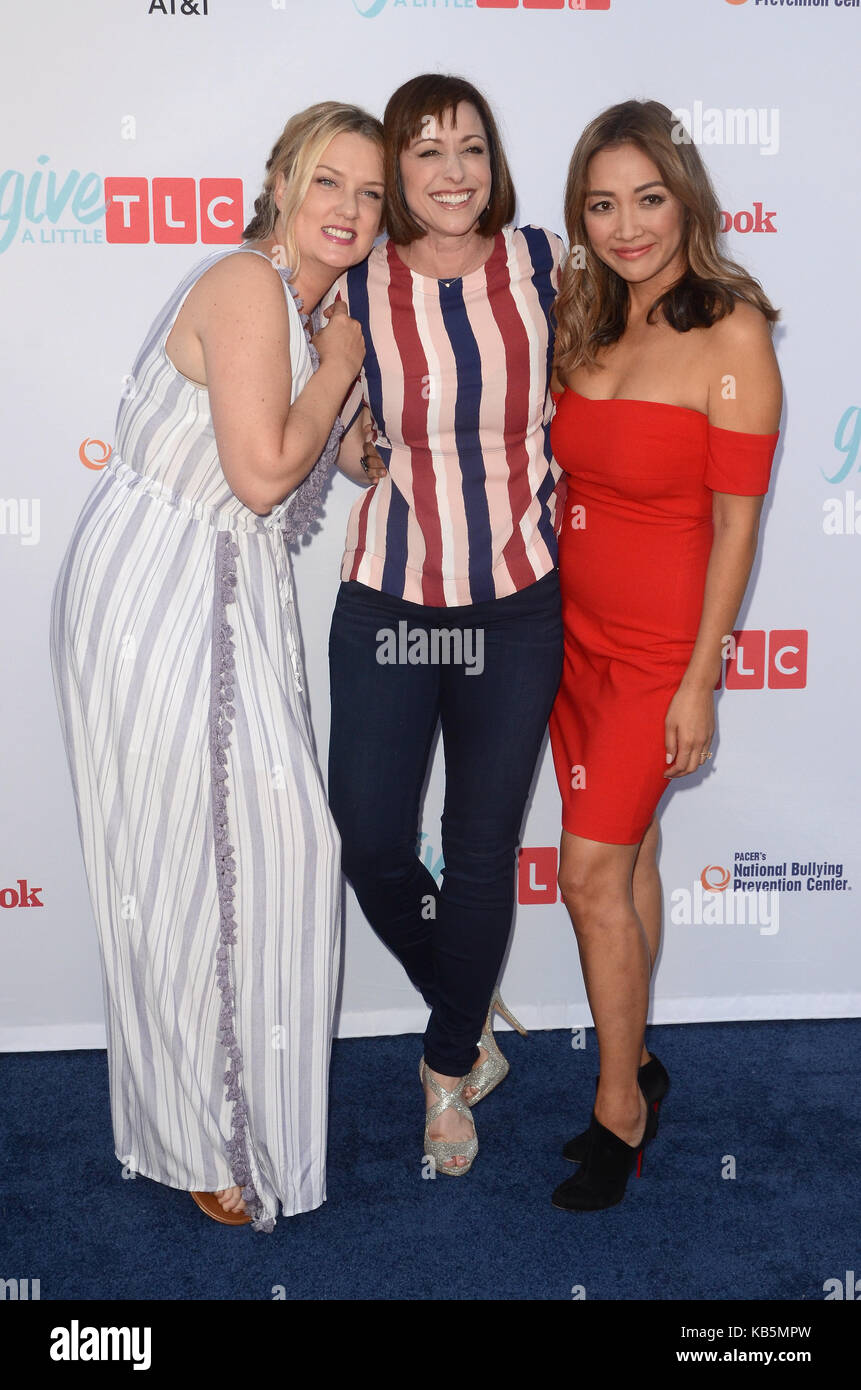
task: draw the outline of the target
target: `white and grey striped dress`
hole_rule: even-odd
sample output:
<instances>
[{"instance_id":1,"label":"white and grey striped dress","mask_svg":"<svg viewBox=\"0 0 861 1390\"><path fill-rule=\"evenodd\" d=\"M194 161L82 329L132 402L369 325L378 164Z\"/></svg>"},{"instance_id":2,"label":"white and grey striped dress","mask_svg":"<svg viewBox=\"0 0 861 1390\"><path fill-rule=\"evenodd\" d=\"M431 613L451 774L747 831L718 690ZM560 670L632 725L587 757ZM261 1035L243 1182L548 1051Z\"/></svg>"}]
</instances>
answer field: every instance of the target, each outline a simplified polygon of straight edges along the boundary
<instances>
[{"instance_id":1,"label":"white and grey striped dress","mask_svg":"<svg viewBox=\"0 0 861 1390\"><path fill-rule=\"evenodd\" d=\"M215 1190L239 1184L256 1229L272 1230L280 1203L285 1215L308 1211L324 1202L328 1075L340 925L339 839L325 799L306 703L290 563L282 527L293 498L259 518L230 492L219 463L207 391L181 375L166 356L165 341L188 291L215 259L246 247L217 252L195 267L160 313L133 367L133 385L119 407L115 450L78 521L55 588L52 613L52 664L103 964L112 1114L117 1158L141 1174L182 1190ZM293 399L312 373L309 343L283 271L290 320Z\"/></svg>"}]
</instances>

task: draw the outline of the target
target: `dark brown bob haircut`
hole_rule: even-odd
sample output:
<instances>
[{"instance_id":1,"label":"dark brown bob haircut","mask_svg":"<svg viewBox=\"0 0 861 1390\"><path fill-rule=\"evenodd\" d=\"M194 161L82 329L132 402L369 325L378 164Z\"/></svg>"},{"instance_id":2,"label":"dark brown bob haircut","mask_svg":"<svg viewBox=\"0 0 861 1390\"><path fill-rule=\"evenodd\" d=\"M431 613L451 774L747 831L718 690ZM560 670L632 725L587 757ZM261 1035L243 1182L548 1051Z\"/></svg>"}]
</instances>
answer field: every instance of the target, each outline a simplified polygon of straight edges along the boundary
<instances>
[{"instance_id":1,"label":"dark brown bob haircut","mask_svg":"<svg viewBox=\"0 0 861 1390\"><path fill-rule=\"evenodd\" d=\"M514 220L516 197L510 172L502 146L497 125L487 100L471 83L459 77L440 74L422 74L410 80L397 89L387 103L383 121L385 144L385 221L390 236L395 244L406 245L424 236L426 231L414 219L407 205L401 180L399 159L402 152L421 132L428 116L441 120L450 113L453 120L460 102L470 102L479 113L486 135L491 173L491 191L489 204L478 219L481 234L492 237Z\"/></svg>"}]
</instances>

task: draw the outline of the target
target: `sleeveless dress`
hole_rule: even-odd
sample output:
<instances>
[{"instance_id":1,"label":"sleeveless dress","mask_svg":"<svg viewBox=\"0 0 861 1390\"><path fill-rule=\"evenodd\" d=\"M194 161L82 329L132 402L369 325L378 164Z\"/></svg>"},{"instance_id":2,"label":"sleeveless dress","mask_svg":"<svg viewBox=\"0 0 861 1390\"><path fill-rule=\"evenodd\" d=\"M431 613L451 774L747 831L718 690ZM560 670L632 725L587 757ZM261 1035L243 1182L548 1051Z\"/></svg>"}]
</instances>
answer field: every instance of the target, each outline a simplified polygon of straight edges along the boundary
<instances>
[{"instance_id":1,"label":"sleeveless dress","mask_svg":"<svg viewBox=\"0 0 861 1390\"><path fill-rule=\"evenodd\" d=\"M327 1089L340 927L339 841L323 790L306 702L291 570L282 526L295 495L261 518L230 491L218 458L207 390L184 377L169 360L164 346L180 307L197 279L221 256L255 248L234 247L212 254L194 268L159 315L139 354L117 419L116 446L77 523L53 594L51 656L88 881L101 946L113 1128L117 1157L134 1171L180 1190L215 1190L239 1184L255 1229L272 1230L280 1203L285 1215L312 1210L325 1200ZM293 400L313 372L311 350L285 272L281 272L289 318Z\"/></svg>"},{"instance_id":2,"label":"sleeveless dress","mask_svg":"<svg viewBox=\"0 0 861 1390\"><path fill-rule=\"evenodd\" d=\"M687 668L700 624L706 574L713 537L712 491L751 496L766 494L778 435L760 435L717 429L702 412L667 404L626 399L590 399L567 388L559 397L551 432L554 456L568 474L568 493L558 549L564 632L564 672L550 720L551 747L563 804L563 829L573 834L603 843L634 844L642 838L667 787L664 726L667 709Z\"/></svg>"}]
</instances>

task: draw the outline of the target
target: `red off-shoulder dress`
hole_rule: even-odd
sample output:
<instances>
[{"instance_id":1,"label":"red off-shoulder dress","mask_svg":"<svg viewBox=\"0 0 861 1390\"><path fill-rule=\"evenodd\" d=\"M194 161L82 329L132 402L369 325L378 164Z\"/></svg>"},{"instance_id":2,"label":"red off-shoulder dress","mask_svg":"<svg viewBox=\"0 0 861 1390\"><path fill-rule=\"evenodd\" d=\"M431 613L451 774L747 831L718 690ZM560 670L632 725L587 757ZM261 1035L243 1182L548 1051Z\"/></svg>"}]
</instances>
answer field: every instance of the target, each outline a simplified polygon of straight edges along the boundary
<instances>
[{"instance_id":1,"label":"red off-shoulder dress","mask_svg":"<svg viewBox=\"0 0 861 1390\"><path fill-rule=\"evenodd\" d=\"M712 540L712 491L754 496L766 494L778 434L758 435L715 428L703 413L680 406L626 399L592 400L567 388L559 397L550 435L555 458L568 474L568 494L558 549L564 628L564 670L549 724L552 751L563 804L563 828L573 834L605 843L634 844L642 837L668 784L664 725L668 706L687 668L701 619L705 579Z\"/></svg>"}]
</instances>

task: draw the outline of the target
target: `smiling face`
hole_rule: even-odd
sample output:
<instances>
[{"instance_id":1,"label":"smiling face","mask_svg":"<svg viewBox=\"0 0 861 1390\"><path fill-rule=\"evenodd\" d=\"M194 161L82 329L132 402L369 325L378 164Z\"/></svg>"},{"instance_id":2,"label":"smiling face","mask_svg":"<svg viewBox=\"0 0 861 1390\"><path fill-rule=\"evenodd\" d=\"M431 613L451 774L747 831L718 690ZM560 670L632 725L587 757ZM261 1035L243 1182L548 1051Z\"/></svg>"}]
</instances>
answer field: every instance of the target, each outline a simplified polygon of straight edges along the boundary
<instances>
[{"instance_id":1,"label":"smiling face","mask_svg":"<svg viewBox=\"0 0 861 1390\"><path fill-rule=\"evenodd\" d=\"M683 274L687 264L684 246L684 207L663 183L660 171L650 158L635 145L626 144L602 150L589 163L584 222L592 249L599 258L631 285L643 284L656 278L669 284Z\"/></svg>"},{"instance_id":2,"label":"smiling face","mask_svg":"<svg viewBox=\"0 0 861 1390\"><path fill-rule=\"evenodd\" d=\"M415 221L429 234L463 237L473 230L478 231L478 219L488 204L491 192L491 168L487 137L479 113L470 102L460 102L454 113L448 112L441 118L429 116L424 119L421 131L400 154L399 165L406 204Z\"/></svg>"},{"instance_id":3,"label":"smiling face","mask_svg":"<svg viewBox=\"0 0 861 1390\"><path fill-rule=\"evenodd\" d=\"M341 132L330 141L315 168L305 197L295 217L293 233L305 273L314 265L337 274L362 260L369 254L380 226L384 185L382 149L372 140L355 132ZM281 212L285 189L284 175L279 173L274 187L275 201Z\"/></svg>"}]
</instances>

